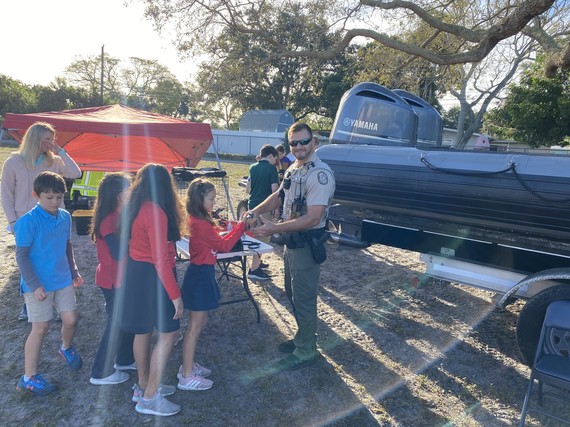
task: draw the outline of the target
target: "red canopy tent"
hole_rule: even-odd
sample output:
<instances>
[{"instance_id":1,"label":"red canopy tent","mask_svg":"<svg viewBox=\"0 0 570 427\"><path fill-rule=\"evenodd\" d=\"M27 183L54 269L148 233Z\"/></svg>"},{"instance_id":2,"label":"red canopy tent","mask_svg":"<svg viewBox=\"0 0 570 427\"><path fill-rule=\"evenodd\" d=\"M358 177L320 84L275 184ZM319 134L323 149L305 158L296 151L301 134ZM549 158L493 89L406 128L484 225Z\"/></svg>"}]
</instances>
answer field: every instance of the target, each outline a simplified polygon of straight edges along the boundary
<instances>
[{"instance_id":1,"label":"red canopy tent","mask_svg":"<svg viewBox=\"0 0 570 427\"><path fill-rule=\"evenodd\" d=\"M145 164L150 162L164 164L167 168L182 166L195 167L209 147L213 139L210 124L194 123L162 115L123 106L115 105L61 111L26 114L7 113L1 127L17 141L21 141L26 129L36 121L43 121L52 124L56 130L57 143L66 150L82 170L99 171L136 171Z\"/></svg>"}]
</instances>

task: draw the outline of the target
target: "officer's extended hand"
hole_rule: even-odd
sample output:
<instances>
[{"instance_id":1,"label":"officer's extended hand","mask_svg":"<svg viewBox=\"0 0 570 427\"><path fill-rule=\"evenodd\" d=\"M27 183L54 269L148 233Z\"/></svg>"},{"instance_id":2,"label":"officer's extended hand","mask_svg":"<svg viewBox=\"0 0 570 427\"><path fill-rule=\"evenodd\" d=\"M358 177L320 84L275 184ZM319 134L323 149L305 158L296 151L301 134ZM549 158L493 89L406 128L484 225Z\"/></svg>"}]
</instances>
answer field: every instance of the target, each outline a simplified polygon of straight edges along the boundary
<instances>
[{"instance_id":1,"label":"officer's extended hand","mask_svg":"<svg viewBox=\"0 0 570 427\"><path fill-rule=\"evenodd\" d=\"M262 237L266 236L270 236L278 232L278 228L277 228L276 224L269 220L259 216L259 218L261 225L251 230L255 236L259 236Z\"/></svg>"},{"instance_id":2,"label":"officer's extended hand","mask_svg":"<svg viewBox=\"0 0 570 427\"><path fill-rule=\"evenodd\" d=\"M246 230L251 230L261 225L261 223L258 217L250 211L248 211L243 213L240 219L240 221L245 221L246 225Z\"/></svg>"}]
</instances>

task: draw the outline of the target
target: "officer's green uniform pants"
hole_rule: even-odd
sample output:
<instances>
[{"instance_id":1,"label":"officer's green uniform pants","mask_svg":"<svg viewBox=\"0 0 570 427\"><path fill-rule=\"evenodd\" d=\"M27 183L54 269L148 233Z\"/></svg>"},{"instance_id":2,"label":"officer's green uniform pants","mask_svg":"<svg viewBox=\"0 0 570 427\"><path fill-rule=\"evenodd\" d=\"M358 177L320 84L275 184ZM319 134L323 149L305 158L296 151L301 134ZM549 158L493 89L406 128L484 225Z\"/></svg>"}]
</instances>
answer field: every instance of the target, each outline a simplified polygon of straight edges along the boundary
<instances>
[{"instance_id":1,"label":"officer's green uniform pants","mask_svg":"<svg viewBox=\"0 0 570 427\"><path fill-rule=\"evenodd\" d=\"M293 354L298 357L305 360L312 359L318 355L316 346L317 342L317 292L320 274L320 265L314 262L309 244L305 243L304 248L290 249L286 247L284 251L285 279L285 289L288 297L292 304L298 327L298 330L294 338L295 350Z\"/></svg>"}]
</instances>

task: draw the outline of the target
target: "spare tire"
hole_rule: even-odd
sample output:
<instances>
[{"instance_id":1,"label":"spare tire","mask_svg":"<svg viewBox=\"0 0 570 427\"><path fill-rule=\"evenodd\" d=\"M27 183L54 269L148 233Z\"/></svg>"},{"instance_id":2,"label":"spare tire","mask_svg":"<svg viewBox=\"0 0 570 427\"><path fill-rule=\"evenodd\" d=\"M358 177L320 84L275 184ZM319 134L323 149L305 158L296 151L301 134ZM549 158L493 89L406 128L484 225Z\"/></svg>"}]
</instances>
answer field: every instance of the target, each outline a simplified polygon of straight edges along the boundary
<instances>
[{"instance_id":1,"label":"spare tire","mask_svg":"<svg viewBox=\"0 0 570 427\"><path fill-rule=\"evenodd\" d=\"M516 337L519 349L527 365L532 366L534 359L546 310L549 304L554 301L561 300L570 300L570 285L558 285L543 290L530 299L523 307L519 315L516 327ZM561 354L568 357L567 353L568 349L563 349L566 340L560 341L560 337L555 331L546 337L546 345L551 352ZM563 347L560 347L562 343Z\"/></svg>"}]
</instances>

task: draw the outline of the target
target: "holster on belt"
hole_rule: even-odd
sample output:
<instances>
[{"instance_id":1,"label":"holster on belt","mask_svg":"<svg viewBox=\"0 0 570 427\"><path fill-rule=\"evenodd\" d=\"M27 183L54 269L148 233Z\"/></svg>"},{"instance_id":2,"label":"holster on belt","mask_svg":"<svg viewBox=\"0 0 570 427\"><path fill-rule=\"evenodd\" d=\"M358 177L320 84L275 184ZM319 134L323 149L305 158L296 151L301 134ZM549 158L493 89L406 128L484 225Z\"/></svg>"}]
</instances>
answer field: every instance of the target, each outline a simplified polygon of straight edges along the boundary
<instances>
[{"instance_id":1,"label":"holster on belt","mask_svg":"<svg viewBox=\"0 0 570 427\"><path fill-rule=\"evenodd\" d=\"M325 261L327 257L326 250L324 243L329 237L329 235L325 228L299 232L287 233L282 234L283 241L288 249L304 248L306 242L309 244L314 261L319 264Z\"/></svg>"},{"instance_id":2,"label":"holster on belt","mask_svg":"<svg viewBox=\"0 0 570 427\"><path fill-rule=\"evenodd\" d=\"M292 249L303 248L305 240L302 239L301 232L295 232L291 233L283 233L281 234L284 244L288 249Z\"/></svg>"}]
</instances>

